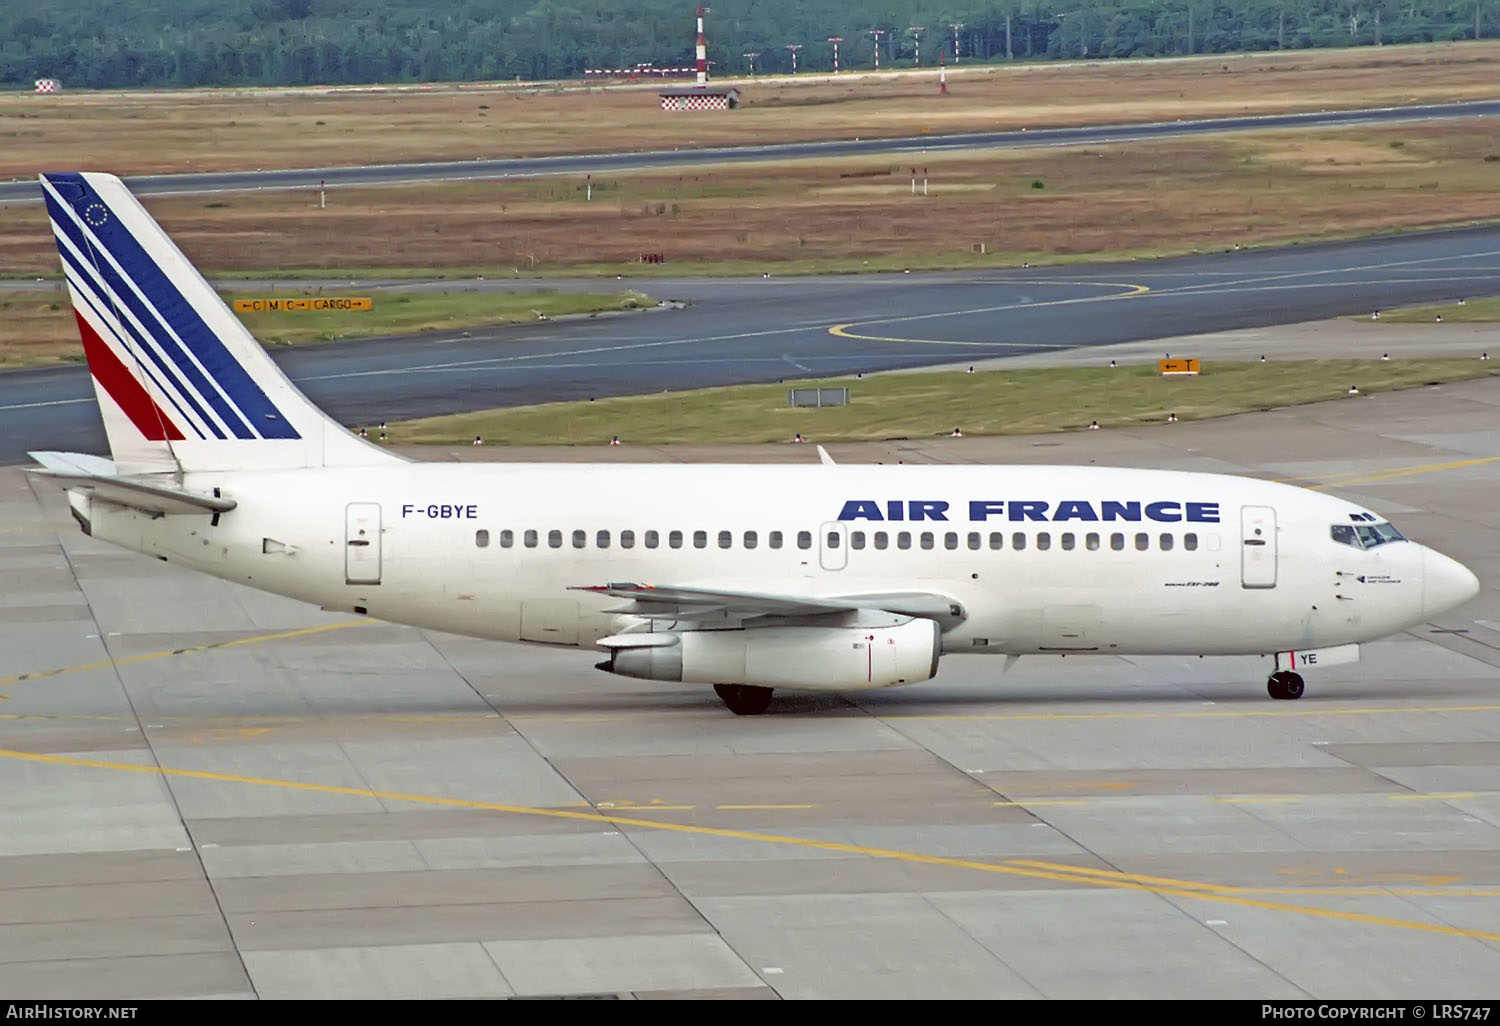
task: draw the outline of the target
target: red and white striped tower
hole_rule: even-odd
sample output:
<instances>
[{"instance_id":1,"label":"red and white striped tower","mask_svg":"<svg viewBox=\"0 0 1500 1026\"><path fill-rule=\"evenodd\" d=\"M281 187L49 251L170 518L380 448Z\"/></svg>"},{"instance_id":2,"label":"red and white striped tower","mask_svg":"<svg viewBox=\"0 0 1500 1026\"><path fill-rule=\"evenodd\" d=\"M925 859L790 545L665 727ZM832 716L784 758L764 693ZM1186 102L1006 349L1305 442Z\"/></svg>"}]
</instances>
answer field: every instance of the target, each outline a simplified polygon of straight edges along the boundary
<instances>
[{"instance_id":1,"label":"red and white striped tower","mask_svg":"<svg viewBox=\"0 0 1500 1026\"><path fill-rule=\"evenodd\" d=\"M880 66L879 64L880 48L880 37L885 34L885 30L878 30L872 30L868 33L874 38L874 70L878 71Z\"/></svg>"},{"instance_id":2,"label":"red and white striped tower","mask_svg":"<svg viewBox=\"0 0 1500 1026\"><path fill-rule=\"evenodd\" d=\"M701 3L697 8L696 76L696 84L701 87L707 85L707 72L706 45L704 33L704 12Z\"/></svg>"},{"instance_id":3,"label":"red and white striped tower","mask_svg":"<svg viewBox=\"0 0 1500 1026\"><path fill-rule=\"evenodd\" d=\"M946 84L945 50L940 50L940 84L939 95L948 95L948 90Z\"/></svg>"},{"instance_id":4,"label":"red and white striped tower","mask_svg":"<svg viewBox=\"0 0 1500 1026\"><path fill-rule=\"evenodd\" d=\"M831 43L833 47L833 73L839 73L839 67L838 44L843 41L843 37L827 37L827 41Z\"/></svg>"}]
</instances>

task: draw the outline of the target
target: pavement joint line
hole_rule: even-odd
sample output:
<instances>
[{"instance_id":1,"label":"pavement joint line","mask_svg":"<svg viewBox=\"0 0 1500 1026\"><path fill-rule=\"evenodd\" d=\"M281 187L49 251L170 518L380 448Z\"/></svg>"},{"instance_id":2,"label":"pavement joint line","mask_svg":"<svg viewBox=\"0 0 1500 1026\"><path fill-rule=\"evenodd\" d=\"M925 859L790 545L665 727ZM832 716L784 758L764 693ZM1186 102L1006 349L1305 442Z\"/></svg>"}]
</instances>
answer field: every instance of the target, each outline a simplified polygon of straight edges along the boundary
<instances>
[{"instance_id":1,"label":"pavement joint line","mask_svg":"<svg viewBox=\"0 0 1500 1026\"><path fill-rule=\"evenodd\" d=\"M987 862L747 831L640 819L599 813L410 794L148 765L142 765L0 749L0 757L36 763L131 772L332 794L445 807L459 807L534 816L628 826L845 853L917 864L973 869L977 871L1218 902L1240 906L1452 936L1500 942L1500 933L1458 928L1444 924L1399 919L1362 913L1247 897L1245 888L1024 860ZM1380 889L1376 893L1391 894L1390 890ZM1463 892L1445 891L1448 896Z\"/></svg>"},{"instance_id":2,"label":"pavement joint line","mask_svg":"<svg viewBox=\"0 0 1500 1026\"><path fill-rule=\"evenodd\" d=\"M1500 712L1500 704L1473 705L1392 707L1321 708L1315 706L1296 709L1265 708L1218 711L1060 713L930 714L885 714L881 718L894 721L917 720L1068 720L1222 718L1379 715L1422 713L1476 712Z\"/></svg>"},{"instance_id":3,"label":"pavement joint line","mask_svg":"<svg viewBox=\"0 0 1500 1026\"><path fill-rule=\"evenodd\" d=\"M1262 888L1189 881L1143 874L1076 866L1039 860L1018 859L1010 861L1013 865L1109 880L1128 880L1145 884L1160 885L1185 889L1192 888L1219 895L1279 894L1284 895L1319 895L1360 893L1342 888ZM1416 893L1428 894L1434 893L1471 896L1470 890L1446 888L1433 888ZM1365 894L1392 894L1397 892L1387 886L1366 889ZM1500 890L1491 888L1478 892L1473 892L1472 896L1500 896ZM1448 879L1443 876L1432 879Z\"/></svg>"},{"instance_id":4,"label":"pavement joint line","mask_svg":"<svg viewBox=\"0 0 1500 1026\"><path fill-rule=\"evenodd\" d=\"M375 620L357 620L248 637L138 655L21 674L0 679L0 686L7 686L70 674L133 664L152 660L277 640L283 640L379 622Z\"/></svg>"}]
</instances>

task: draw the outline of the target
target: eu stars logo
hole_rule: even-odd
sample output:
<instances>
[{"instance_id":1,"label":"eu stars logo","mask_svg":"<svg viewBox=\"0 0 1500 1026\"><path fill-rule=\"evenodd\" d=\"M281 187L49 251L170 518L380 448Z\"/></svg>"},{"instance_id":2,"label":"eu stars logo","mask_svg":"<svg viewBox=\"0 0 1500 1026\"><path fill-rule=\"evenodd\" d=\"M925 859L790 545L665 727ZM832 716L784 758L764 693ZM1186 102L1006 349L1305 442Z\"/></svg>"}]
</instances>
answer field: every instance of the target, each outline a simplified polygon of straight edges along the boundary
<instances>
[{"instance_id":1,"label":"eu stars logo","mask_svg":"<svg viewBox=\"0 0 1500 1026\"><path fill-rule=\"evenodd\" d=\"M93 202L86 207L83 213L85 221L92 227L101 227L109 218L109 212L105 206L98 202Z\"/></svg>"}]
</instances>

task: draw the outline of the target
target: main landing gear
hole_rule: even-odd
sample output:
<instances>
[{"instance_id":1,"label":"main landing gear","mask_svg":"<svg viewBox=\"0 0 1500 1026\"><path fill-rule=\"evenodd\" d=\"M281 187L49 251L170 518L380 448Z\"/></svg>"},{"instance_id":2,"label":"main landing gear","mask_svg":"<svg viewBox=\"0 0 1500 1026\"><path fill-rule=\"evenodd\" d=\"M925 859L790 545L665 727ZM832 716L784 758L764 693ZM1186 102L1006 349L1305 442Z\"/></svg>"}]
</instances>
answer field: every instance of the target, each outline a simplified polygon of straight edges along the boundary
<instances>
[{"instance_id":1,"label":"main landing gear","mask_svg":"<svg viewBox=\"0 0 1500 1026\"><path fill-rule=\"evenodd\" d=\"M1304 692L1304 681L1300 675L1291 671L1278 671L1268 678L1267 689L1271 698L1282 700L1294 700L1300 698Z\"/></svg>"},{"instance_id":2,"label":"main landing gear","mask_svg":"<svg viewBox=\"0 0 1500 1026\"><path fill-rule=\"evenodd\" d=\"M771 702L773 688L750 685L717 684L713 686L716 692L730 710L737 715L757 715L765 712Z\"/></svg>"}]
</instances>

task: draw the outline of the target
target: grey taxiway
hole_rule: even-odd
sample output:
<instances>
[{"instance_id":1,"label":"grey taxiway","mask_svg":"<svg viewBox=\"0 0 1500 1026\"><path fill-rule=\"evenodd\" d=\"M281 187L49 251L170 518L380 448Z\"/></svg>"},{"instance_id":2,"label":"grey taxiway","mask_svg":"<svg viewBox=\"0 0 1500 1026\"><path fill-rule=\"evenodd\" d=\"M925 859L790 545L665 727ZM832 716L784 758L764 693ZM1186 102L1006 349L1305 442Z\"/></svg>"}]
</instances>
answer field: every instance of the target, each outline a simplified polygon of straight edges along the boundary
<instances>
[{"instance_id":1,"label":"grey taxiway","mask_svg":"<svg viewBox=\"0 0 1500 1026\"><path fill-rule=\"evenodd\" d=\"M881 371L1095 347L1203 332L1258 328L1345 315L1366 317L1379 308L1500 293L1500 227L1484 226L1305 246L1236 250L1231 237L1216 251L1160 261L985 271L742 279L623 279L614 285L644 289L673 307L625 315L442 334L296 347L270 346L281 367L317 404L348 426L538 402ZM23 461L29 449L103 451L104 440L87 371L82 365L0 373L0 463ZM600 288L600 282L501 281L363 284L379 288Z\"/></svg>"},{"instance_id":2,"label":"grey taxiway","mask_svg":"<svg viewBox=\"0 0 1500 1026\"><path fill-rule=\"evenodd\" d=\"M1269 701L1263 659L1024 659L1004 676L993 659L946 658L935 681L882 692L779 698L764 717L733 717L707 688L615 678L593 670L589 652L500 645L334 615L110 548L78 533L59 491L13 467L0 469L0 995L12 998L290 997L929 998L1486 998L1500 967L1500 517L1495 433L1500 381L1489 379L1201 422L1064 435L829 446L840 462L1076 462L1237 472L1288 480L1348 496L1475 569L1485 589L1469 606L1364 649L1362 662L1312 676L1300 702ZM436 459L815 460L807 446L429 452ZM1181 340L1209 360L1292 338L1298 355L1368 346L1344 323ZM1084 351L1083 358L1145 356L1139 344ZM1409 350L1452 342L1403 327Z\"/></svg>"}]
</instances>

